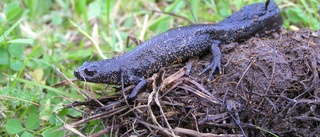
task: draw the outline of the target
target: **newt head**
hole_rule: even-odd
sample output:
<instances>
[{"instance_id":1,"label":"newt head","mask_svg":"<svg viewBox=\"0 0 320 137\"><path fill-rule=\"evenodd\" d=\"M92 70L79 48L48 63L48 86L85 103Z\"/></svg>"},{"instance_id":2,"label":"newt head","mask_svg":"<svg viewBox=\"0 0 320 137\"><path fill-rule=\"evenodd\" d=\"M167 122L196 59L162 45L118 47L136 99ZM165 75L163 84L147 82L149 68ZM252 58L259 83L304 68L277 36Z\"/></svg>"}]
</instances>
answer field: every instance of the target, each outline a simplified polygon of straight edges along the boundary
<instances>
[{"instance_id":1,"label":"newt head","mask_svg":"<svg viewBox=\"0 0 320 137\"><path fill-rule=\"evenodd\" d=\"M116 63L114 63L114 59L106 59L104 60L92 62L86 62L81 66L76 69L75 68L74 74L76 78L82 81L97 83L104 83L115 84L119 84L120 78L120 66Z\"/></svg>"}]
</instances>

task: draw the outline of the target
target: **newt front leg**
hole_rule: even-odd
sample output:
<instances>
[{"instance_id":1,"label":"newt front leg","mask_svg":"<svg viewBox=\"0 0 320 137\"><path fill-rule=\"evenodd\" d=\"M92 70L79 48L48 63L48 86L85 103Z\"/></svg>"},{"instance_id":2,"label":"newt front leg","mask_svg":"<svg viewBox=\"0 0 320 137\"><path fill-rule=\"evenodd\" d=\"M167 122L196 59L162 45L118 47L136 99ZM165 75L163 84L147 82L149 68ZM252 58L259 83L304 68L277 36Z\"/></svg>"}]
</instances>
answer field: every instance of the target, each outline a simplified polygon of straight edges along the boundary
<instances>
[{"instance_id":1,"label":"newt front leg","mask_svg":"<svg viewBox=\"0 0 320 137\"><path fill-rule=\"evenodd\" d=\"M136 97L138 93L145 89L147 84L147 81L143 78L136 76L130 76L130 80L133 81L137 81L138 83L135 87L127 97L128 99L132 99Z\"/></svg>"}]
</instances>

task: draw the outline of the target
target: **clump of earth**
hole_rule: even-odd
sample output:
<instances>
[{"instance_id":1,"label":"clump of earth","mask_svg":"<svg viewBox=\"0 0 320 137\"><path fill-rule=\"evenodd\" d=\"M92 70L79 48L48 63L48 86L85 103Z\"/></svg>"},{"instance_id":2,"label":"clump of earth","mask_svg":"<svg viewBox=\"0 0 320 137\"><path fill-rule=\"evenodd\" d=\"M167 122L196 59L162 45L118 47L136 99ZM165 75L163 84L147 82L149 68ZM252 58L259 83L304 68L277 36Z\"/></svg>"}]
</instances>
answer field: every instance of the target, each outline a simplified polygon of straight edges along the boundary
<instances>
[{"instance_id":1,"label":"clump of earth","mask_svg":"<svg viewBox=\"0 0 320 137\"><path fill-rule=\"evenodd\" d=\"M102 134L151 136L158 135L171 136L175 135L184 136L307 136L320 136L320 82L319 78L320 68L320 31L303 30L296 32L283 30L280 34L275 34L261 38L252 38L241 43L236 42L224 45L220 45L223 57L222 62L222 73L216 72L213 80L207 80L209 72L199 75L212 58L211 54L199 58L191 59L187 62L166 67L148 79L148 89L133 100L124 101L121 87L115 95L97 99L101 104L94 100L89 100L85 102L76 102L65 107L85 105L82 120L69 124L85 133L83 129L89 128L90 122L99 120L105 128L91 134L93 136L98 136ZM133 86L128 86L122 91L127 94L132 90Z\"/></svg>"}]
</instances>

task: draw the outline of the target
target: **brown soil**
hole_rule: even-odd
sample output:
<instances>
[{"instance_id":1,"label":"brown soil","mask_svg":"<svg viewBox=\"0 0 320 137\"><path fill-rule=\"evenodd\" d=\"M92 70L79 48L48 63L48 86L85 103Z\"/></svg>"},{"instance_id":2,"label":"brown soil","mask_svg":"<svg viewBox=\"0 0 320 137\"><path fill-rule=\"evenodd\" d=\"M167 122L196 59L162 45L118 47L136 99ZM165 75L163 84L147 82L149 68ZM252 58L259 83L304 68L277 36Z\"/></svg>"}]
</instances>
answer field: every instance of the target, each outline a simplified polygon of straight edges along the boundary
<instances>
[{"instance_id":1,"label":"brown soil","mask_svg":"<svg viewBox=\"0 0 320 137\"><path fill-rule=\"evenodd\" d=\"M119 94L98 99L105 106L101 107L94 101L72 103L73 107L84 105L84 118L70 125L84 134L92 129L92 123L96 122L105 127L104 129L95 129L91 135L96 136L103 134L109 134L121 136L137 135L142 136L152 135L171 136L175 135L184 136L300 136L320 136L320 83L319 79L320 65L320 31L303 30L298 32L284 31L280 35L276 34L265 38L253 38L243 43L233 43L226 45L221 45L223 70L222 74L216 73L212 81L207 80L208 73L198 75L210 61L212 56L210 54L200 59L193 59L186 63L175 65L165 68L149 79L149 85L145 92L139 94L136 99L128 102L124 101L120 89ZM127 95L133 86L128 86L124 89ZM191 70L184 66L192 66Z\"/></svg>"}]
</instances>

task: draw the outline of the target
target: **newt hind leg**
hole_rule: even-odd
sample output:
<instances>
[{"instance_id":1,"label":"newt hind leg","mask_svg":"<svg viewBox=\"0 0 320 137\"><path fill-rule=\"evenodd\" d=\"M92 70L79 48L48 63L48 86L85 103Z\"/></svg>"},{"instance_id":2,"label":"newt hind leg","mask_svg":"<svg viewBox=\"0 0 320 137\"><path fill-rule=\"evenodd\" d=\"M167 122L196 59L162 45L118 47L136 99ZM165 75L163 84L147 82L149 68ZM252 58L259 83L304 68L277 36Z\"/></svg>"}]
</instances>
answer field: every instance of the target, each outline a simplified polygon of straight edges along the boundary
<instances>
[{"instance_id":1,"label":"newt hind leg","mask_svg":"<svg viewBox=\"0 0 320 137\"><path fill-rule=\"evenodd\" d=\"M217 40L214 40L211 46L212 59L211 63L207 66L206 67L200 74L202 74L209 70L210 68L211 70L211 71L208 78L210 79L208 80L212 80L213 76L213 74L218 67L220 73L222 73L221 64L221 55L222 57L221 52L219 46L219 45L221 42Z\"/></svg>"}]
</instances>

